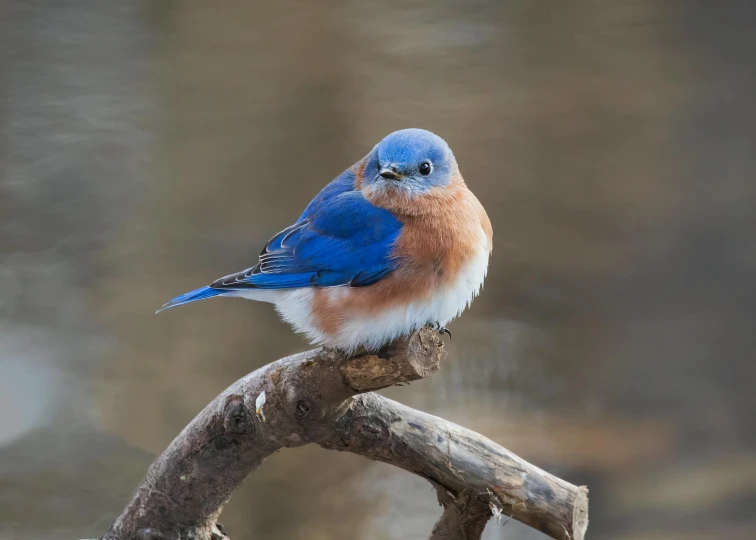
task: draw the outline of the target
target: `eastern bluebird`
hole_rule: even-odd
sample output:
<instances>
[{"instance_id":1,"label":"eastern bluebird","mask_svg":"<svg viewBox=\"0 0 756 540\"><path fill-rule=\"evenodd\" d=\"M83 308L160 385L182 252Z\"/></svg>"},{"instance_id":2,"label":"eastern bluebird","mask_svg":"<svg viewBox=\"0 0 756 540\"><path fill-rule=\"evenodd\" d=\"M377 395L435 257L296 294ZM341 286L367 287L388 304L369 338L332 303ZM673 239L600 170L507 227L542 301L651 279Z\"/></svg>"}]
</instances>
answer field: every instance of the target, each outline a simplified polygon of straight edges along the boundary
<instances>
[{"instance_id":1,"label":"eastern bluebird","mask_svg":"<svg viewBox=\"0 0 756 540\"><path fill-rule=\"evenodd\" d=\"M296 223L275 235L264 247L255 266L178 297L165 304L161 310L214 296L236 296L273 303L283 319L314 342L352 351L361 346L374 351L394 339L431 323L441 330L470 304L482 287L492 247L492 225L482 205L465 184L452 151L444 140L429 131L408 128L388 135L363 158L331 182L312 200Z\"/></svg>"}]
</instances>

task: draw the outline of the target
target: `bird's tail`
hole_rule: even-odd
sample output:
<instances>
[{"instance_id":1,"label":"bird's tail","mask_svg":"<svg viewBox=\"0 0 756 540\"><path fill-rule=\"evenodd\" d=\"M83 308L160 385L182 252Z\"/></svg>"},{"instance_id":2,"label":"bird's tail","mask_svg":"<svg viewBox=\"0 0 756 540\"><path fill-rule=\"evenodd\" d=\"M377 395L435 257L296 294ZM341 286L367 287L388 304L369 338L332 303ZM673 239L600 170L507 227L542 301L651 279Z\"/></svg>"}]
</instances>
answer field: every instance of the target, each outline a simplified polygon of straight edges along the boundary
<instances>
[{"instance_id":1,"label":"bird's tail","mask_svg":"<svg viewBox=\"0 0 756 540\"><path fill-rule=\"evenodd\" d=\"M222 295L229 291L215 289L208 287L201 287L177 297L164 304L156 313L175 307L192 302Z\"/></svg>"}]
</instances>

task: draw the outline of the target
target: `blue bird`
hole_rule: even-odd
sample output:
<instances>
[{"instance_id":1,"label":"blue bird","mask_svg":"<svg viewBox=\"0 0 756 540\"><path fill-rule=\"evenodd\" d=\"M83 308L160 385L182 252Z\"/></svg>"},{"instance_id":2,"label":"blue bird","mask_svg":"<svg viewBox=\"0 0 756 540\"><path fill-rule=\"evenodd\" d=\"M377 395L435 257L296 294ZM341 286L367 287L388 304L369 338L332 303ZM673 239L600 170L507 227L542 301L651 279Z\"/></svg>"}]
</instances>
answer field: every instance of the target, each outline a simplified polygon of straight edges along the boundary
<instances>
[{"instance_id":1,"label":"blue bird","mask_svg":"<svg viewBox=\"0 0 756 540\"><path fill-rule=\"evenodd\" d=\"M352 351L361 346L374 350L429 323L442 328L465 310L482 288L492 247L492 225L482 205L465 184L452 151L444 140L429 131L407 128L388 135L364 157L326 186L310 203L296 222L269 239L254 266L182 295L165 304L161 310L216 296L234 296L273 303L283 319L314 342Z\"/></svg>"}]
</instances>

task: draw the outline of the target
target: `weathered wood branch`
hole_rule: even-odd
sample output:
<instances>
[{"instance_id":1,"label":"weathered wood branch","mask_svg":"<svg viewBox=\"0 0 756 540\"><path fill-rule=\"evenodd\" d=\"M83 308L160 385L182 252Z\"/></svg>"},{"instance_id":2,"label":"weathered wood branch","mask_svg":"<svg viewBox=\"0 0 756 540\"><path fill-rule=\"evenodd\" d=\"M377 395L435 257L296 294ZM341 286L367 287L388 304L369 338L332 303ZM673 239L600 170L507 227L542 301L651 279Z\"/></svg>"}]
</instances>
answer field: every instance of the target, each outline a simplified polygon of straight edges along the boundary
<instances>
[{"instance_id":1,"label":"weathered wood branch","mask_svg":"<svg viewBox=\"0 0 756 540\"><path fill-rule=\"evenodd\" d=\"M500 510L493 502L486 502L485 498L476 493L467 490L452 497L445 487L432 482L437 492L439 504L444 507L442 515L433 527L429 540L479 540L488 521L492 516L492 509ZM489 499L495 496L488 495Z\"/></svg>"},{"instance_id":2,"label":"weathered wood branch","mask_svg":"<svg viewBox=\"0 0 756 540\"><path fill-rule=\"evenodd\" d=\"M444 512L431 533L431 540L479 538L488 518L500 511L559 540L583 540L587 524L587 492L528 463L483 436L449 422L402 405L370 391L427 377L437 372L444 351L441 340L434 330L424 329L374 354L362 353L349 357L333 349L322 348L281 359L245 376L219 395L183 430L150 468L128 505L104 535L103 540L160 539L167 538L215 540L227 537L215 524L223 506L246 477L260 465L267 456L280 449L316 443L325 448L348 451L403 468L429 480L436 487Z\"/></svg>"}]
</instances>

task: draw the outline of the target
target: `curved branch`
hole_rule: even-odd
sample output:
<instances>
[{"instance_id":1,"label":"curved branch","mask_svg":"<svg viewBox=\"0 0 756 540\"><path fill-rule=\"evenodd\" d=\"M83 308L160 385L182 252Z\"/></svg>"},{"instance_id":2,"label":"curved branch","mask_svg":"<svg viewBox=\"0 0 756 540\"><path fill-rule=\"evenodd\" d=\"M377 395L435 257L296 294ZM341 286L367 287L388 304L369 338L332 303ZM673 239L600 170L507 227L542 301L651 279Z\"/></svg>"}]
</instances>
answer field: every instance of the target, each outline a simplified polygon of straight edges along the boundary
<instances>
[{"instance_id":1,"label":"curved branch","mask_svg":"<svg viewBox=\"0 0 756 540\"><path fill-rule=\"evenodd\" d=\"M246 477L259 466L266 457L281 448L316 443L326 448L349 451L397 466L430 480L444 496L445 513L434 529L431 539L479 538L496 500L503 512L557 539L582 540L587 526L587 490L572 485L541 470L480 435L439 418L415 410L378 395L365 392L427 377L437 372L444 351L440 337L431 329L423 329L375 354L363 353L348 357L337 350L322 348L281 359L245 376L219 395L183 430L151 467L126 508L104 535L103 540L182 538L213 540L227 537L215 524L223 506Z\"/></svg>"},{"instance_id":2,"label":"curved branch","mask_svg":"<svg viewBox=\"0 0 756 540\"><path fill-rule=\"evenodd\" d=\"M397 466L430 480L435 485L443 486L450 497L455 498L467 491L477 495L485 496L505 514L554 538L581 539L587 527L587 490L568 483L528 463L489 439L443 419L413 409L376 394L365 394L350 399L348 408L333 425L330 438L318 441L323 447L349 451ZM355 428L361 430L361 437L354 437Z\"/></svg>"}]
</instances>

